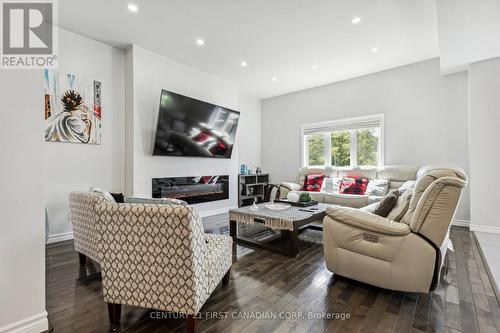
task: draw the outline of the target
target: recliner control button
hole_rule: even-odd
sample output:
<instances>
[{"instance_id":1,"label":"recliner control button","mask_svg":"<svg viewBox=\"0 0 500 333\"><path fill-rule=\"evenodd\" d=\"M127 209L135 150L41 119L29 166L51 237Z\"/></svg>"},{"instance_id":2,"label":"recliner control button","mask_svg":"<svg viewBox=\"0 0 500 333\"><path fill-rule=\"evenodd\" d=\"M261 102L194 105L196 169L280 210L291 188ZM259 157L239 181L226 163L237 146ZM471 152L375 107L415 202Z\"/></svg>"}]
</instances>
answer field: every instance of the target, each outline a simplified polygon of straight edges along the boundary
<instances>
[{"instance_id":1,"label":"recliner control button","mask_svg":"<svg viewBox=\"0 0 500 333\"><path fill-rule=\"evenodd\" d=\"M376 235L365 233L363 235L363 240L375 243L378 243L378 236Z\"/></svg>"}]
</instances>

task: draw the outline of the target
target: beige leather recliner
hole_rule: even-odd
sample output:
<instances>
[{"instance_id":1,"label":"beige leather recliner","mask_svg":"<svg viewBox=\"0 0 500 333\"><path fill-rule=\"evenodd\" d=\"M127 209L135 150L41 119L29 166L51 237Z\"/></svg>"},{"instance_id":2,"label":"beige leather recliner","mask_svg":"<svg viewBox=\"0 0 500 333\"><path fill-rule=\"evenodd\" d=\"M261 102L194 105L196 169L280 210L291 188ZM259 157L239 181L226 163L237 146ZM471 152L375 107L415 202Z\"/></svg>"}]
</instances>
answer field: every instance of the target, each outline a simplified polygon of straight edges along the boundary
<instances>
[{"instance_id":1,"label":"beige leather recliner","mask_svg":"<svg viewBox=\"0 0 500 333\"><path fill-rule=\"evenodd\" d=\"M448 246L449 229L462 191L467 181L467 177L463 170L456 167L426 166L419 169L408 209L399 223L363 210L345 207L329 207L323 222L324 252L327 268L336 274L384 288L409 292L429 292L435 288Z\"/></svg>"}]
</instances>

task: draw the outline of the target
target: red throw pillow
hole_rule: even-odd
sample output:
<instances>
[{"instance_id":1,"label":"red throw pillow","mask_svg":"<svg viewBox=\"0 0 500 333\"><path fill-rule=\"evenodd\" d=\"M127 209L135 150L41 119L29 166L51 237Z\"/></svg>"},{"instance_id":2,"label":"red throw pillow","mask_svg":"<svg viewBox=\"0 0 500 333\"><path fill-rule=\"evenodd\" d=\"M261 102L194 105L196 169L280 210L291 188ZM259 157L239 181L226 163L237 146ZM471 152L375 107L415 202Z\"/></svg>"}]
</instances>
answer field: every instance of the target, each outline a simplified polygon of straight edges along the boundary
<instances>
[{"instance_id":1,"label":"red throw pillow","mask_svg":"<svg viewBox=\"0 0 500 333\"><path fill-rule=\"evenodd\" d=\"M302 190L304 191L315 192L320 192L325 175L315 174L310 174L305 176L304 182Z\"/></svg>"},{"instance_id":2,"label":"red throw pillow","mask_svg":"<svg viewBox=\"0 0 500 333\"><path fill-rule=\"evenodd\" d=\"M345 194L349 194L364 195L366 191L366 190L369 180L364 178L343 178L341 184L340 188L339 193Z\"/></svg>"}]
</instances>

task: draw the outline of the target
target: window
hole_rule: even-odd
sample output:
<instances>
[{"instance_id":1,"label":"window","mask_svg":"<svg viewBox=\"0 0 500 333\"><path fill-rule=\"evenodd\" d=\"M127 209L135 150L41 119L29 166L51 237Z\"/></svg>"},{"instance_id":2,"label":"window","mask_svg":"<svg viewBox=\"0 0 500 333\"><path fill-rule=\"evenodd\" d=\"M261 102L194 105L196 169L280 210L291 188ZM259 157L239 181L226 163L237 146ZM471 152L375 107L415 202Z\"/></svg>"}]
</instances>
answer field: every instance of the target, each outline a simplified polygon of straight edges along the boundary
<instances>
[{"instance_id":1,"label":"window","mask_svg":"<svg viewBox=\"0 0 500 333\"><path fill-rule=\"evenodd\" d=\"M351 135L349 131L334 131L330 133L325 133L331 142L331 161L330 165L335 166L350 166L351 162L350 149L351 139Z\"/></svg>"},{"instance_id":2,"label":"window","mask_svg":"<svg viewBox=\"0 0 500 333\"><path fill-rule=\"evenodd\" d=\"M323 134L312 134L307 137L308 142L307 142L309 149L308 161L308 165L324 165L325 161L325 142Z\"/></svg>"},{"instance_id":3,"label":"window","mask_svg":"<svg viewBox=\"0 0 500 333\"><path fill-rule=\"evenodd\" d=\"M378 166L383 164L383 115L372 116L331 121L313 124L302 125L302 164L305 166L333 166L337 167Z\"/></svg>"}]
</instances>

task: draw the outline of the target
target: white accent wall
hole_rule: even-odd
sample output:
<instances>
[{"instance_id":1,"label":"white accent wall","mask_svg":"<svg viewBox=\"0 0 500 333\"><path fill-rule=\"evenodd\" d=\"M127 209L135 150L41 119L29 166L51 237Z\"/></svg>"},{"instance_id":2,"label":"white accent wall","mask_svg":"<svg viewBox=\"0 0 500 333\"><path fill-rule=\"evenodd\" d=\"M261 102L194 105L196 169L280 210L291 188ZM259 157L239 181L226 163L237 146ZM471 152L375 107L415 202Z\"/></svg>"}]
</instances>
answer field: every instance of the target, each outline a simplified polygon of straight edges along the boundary
<instances>
[{"instance_id":1,"label":"white accent wall","mask_svg":"<svg viewBox=\"0 0 500 333\"><path fill-rule=\"evenodd\" d=\"M125 56L125 51L61 29L60 38L59 72L79 75L88 79L102 81L102 145L91 145L47 142L43 144L45 153L44 160L46 186L45 195L50 227L50 243L72 238L72 228L68 218L69 210L68 196L71 191L87 190L91 187L97 187L113 192L121 192L147 197L151 197L151 178L156 177L183 176L211 174L229 174L232 182L230 199L196 205L202 213L222 211L237 205L237 174L240 162L255 166L260 165L260 100L241 94L237 86L228 81L185 65L136 46L130 48ZM161 89L171 90L192 97L240 111L241 117L232 159L228 160L195 158L183 158L152 156L152 151ZM39 107L43 109L43 98ZM42 81L40 93L44 90Z\"/></svg>"},{"instance_id":2,"label":"white accent wall","mask_svg":"<svg viewBox=\"0 0 500 333\"><path fill-rule=\"evenodd\" d=\"M125 55L123 50L96 41L62 29L59 36L59 72L75 74L90 80L96 80L102 82L102 145L91 145L70 143L44 142L45 155L44 160L46 187L45 195L50 227L51 242L72 238L72 229L68 219L69 205L68 196L71 191L87 190L91 187L97 187L114 192L122 192L124 188L124 128L125 124L124 113ZM43 99L38 106L39 113L43 115ZM39 88L43 94L43 81Z\"/></svg>"},{"instance_id":3,"label":"white accent wall","mask_svg":"<svg viewBox=\"0 0 500 333\"><path fill-rule=\"evenodd\" d=\"M238 87L233 83L134 45L127 52L127 91L133 94L127 96L127 134L126 156L127 164L126 181L128 193L143 197L152 197L152 178L163 177L217 175L229 175L230 183L230 199L195 205L202 214L222 211L237 206L237 175L239 168L239 157L241 153L246 163L261 163L253 161L259 158L260 138L253 140L256 144L252 146L247 137L251 133L259 134L260 120L260 109L258 101L249 97L240 95ZM167 90L201 100L239 111L241 115L237 136L231 159L216 159L208 158L152 156L158 114L161 89Z\"/></svg>"},{"instance_id":4,"label":"white accent wall","mask_svg":"<svg viewBox=\"0 0 500 333\"><path fill-rule=\"evenodd\" d=\"M471 64L469 69L470 81L470 108L469 112L470 122L470 154L471 192L471 229L480 231L500 233L500 217L498 217L498 207L500 203L500 194L497 190L499 183L496 176L500 165L500 57L489 60Z\"/></svg>"},{"instance_id":5,"label":"white accent wall","mask_svg":"<svg viewBox=\"0 0 500 333\"><path fill-rule=\"evenodd\" d=\"M43 152L43 89L43 79L41 71L25 70L0 70L0 99L1 103L0 142L1 161L0 166L0 228L0 333L9 332L37 333L48 329L47 315L45 308L45 246Z\"/></svg>"},{"instance_id":6,"label":"white accent wall","mask_svg":"<svg viewBox=\"0 0 500 333\"><path fill-rule=\"evenodd\" d=\"M239 98L239 110L241 111L240 120L240 124L238 128L238 154L239 164L245 164L254 171L257 166L261 167L261 100L240 93Z\"/></svg>"},{"instance_id":7,"label":"white accent wall","mask_svg":"<svg viewBox=\"0 0 500 333\"><path fill-rule=\"evenodd\" d=\"M454 164L468 170L468 74L464 72L441 77L438 58L361 77L264 100L262 104L262 163L265 170L270 172L272 182L293 181L300 166L301 124L378 114L384 114L385 150L385 164L410 164L414 165L437 164ZM457 212L457 219L467 221L470 217L468 191L466 190Z\"/></svg>"}]
</instances>

